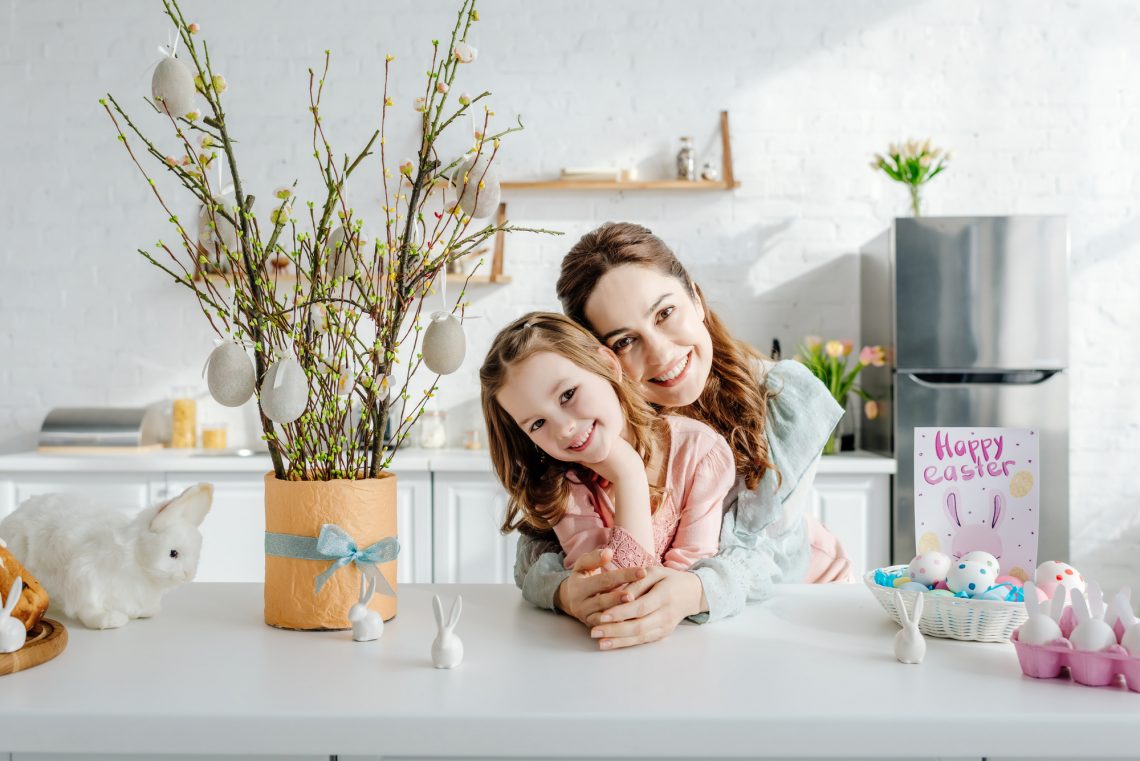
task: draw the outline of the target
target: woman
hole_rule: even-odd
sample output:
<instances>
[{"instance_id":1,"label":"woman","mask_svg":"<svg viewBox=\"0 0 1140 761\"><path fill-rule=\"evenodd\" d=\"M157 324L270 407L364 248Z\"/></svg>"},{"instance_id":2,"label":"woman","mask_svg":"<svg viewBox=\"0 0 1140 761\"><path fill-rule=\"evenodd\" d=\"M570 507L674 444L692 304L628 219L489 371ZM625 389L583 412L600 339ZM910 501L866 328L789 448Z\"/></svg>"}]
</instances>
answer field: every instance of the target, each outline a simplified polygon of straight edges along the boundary
<instances>
[{"instance_id":1,"label":"woman","mask_svg":"<svg viewBox=\"0 0 1140 761\"><path fill-rule=\"evenodd\" d=\"M747 601L768 598L775 583L850 580L850 564L835 538L806 514L808 496L822 446L843 413L823 385L798 362L765 362L754 349L734 339L706 305L701 292L669 248L646 228L626 223L609 223L583 236L563 260L557 291L565 313L593 331L617 355L625 372L640 384L648 402L704 422L725 437L733 451L738 480L726 499L719 553L684 572L664 567L606 570L608 551L591 552L566 572L558 545L548 537L520 536L515 574L525 598L536 606L564 611L590 626L602 649L615 649L667 637L685 617L701 623L737 614Z\"/></svg>"}]
</instances>

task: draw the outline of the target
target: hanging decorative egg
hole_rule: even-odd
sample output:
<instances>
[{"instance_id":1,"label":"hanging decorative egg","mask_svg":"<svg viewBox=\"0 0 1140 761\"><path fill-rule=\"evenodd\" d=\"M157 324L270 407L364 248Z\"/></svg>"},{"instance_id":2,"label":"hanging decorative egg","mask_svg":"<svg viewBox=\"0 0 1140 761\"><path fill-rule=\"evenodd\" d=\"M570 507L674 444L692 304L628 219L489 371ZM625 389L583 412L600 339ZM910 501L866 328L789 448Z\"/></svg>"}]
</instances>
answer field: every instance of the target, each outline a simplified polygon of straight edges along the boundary
<instances>
[{"instance_id":1,"label":"hanging decorative egg","mask_svg":"<svg viewBox=\"0 0 1140 761\"><path fill-rule=\"evenodd\" d=\"M453 176L453 183L459 198L458 203L465 213L474 218L483 218L491 216L499 206L501 194L501 188L497 170L490 165L490 151L485 148L479 156L472 156L462 163Z\"/></svg>"},{"instance_id":2,"label":"hanging decorative egg","mask_svg":"<svg viewBox=\"0 0 1140 761\"><path fill-rule=\"evenodd\" d=\"M436 312L431 315L429 324L424 334L422 350L424 362L432 372L442 375L450 374L460 367L465 355L465 337L461 323L455 316L444 312Z\"/></svg>"},{"instance_id":3,"label":"hanging decorative egg","mask_svg":"<svg viewBox=\"0 0 1140 761\"><path fill-rule=\"evenodd\" d=\"M220 404L227 407L238 407L250 399L255 389L255 370L243 346L229 340L214 349L207 360L207 382L211 396Z\"/></svg>"},{"instance_id":4,"label":"hanging decorative egg","mask_svg":"<svg viewBox=\"0 0 1140 761\"><path fill-rule=\"evenodd\" d=\"M343 226L338 226L330 233L324 250L326 275L330 279L349 277L352 273L349 268L354 268L354 261L348 245L346 231Z\"/></svg>"},{"instance_id":5,"label":"hanging decorative egg","mask_svg":"<svg viewBox=\"0 0 1140 761\"><path fill-rule=\"evenodd\" d=\"M183 117L194 109L194 99L195 93L194 78L187 66L180 60L171 56L164 56L157 65L152 76L152 95L158 106L174 118Z\"/></svg>"},{"instance_id":6,"label":"hanging decorative egg","mask_svg":"<svg viewBox=\"0 0 1140 761\"><path fill-rule=\"evenodd\" d=\"M260 393L261 406L267 417L272 421L283 424L291 423L301 416L307 406L308 396L308 383L303 369L295 358L288 357L275 362L266 373L262 382Z\"/></svg>"},{"instance_id":7,"label":"hanging decorative egg","mask_svg":"<svg viewBox=\"0 0 1140 761\"><path fill-rule=\"evenodd\" d=\"M238 239L237 232L233 224L222 216L219 210L212 211L204 204L199 208L198 227L198 238L200 246L204 248L212 264L222 271L230 271L230 262L226 252L238 252ZM214 196L214 204L222 209L226 208L225 198Z\"/></svg>"}]
</instances>

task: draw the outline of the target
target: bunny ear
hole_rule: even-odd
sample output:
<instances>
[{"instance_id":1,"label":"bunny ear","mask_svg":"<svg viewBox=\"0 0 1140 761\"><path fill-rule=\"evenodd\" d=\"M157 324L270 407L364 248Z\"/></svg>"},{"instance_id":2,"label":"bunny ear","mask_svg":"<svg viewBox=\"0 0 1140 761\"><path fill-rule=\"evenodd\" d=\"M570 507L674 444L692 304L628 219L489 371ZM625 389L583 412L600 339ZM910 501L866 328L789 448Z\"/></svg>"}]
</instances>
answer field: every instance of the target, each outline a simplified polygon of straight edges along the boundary
<instances>
[{"instance_id":1,"label":"bunny ear","mask_svg":"<svg viewBox=\"0 0 1140 761\"><path fill-rule=\"evenodd\" d=\"M953 523L960 527L961 525L958 514L958 494L955 489L951 488L947 490L944 499L944 506L947 513Z\"/></svg>"},{"instance_id":2,"label":"bunny ear","mask_svg":"<svg viewBox=\"0 0 1140 761\"><path fill-rule=\"evenodd\" d=\"M23 584L21 577L17 577L13 583L8 593L8 598L4 601L3 610L3 617L9 617L18 603L22 594Z\"/></svg>"},{"instance_id":3,"label":"bunny ear","mask_svg":"<svg viewBox=\"0 0 1140 761\"><path fill-rule=\"evenodd\" d=\"M449 614L448 627L450 629L456 626L459 620L462 609L462 597L458 595L452 606Z\"/></svg>"},{"instance_id":4,"label":"bunny ear","mask_svg":"<svg viewBox=\"0 0 1140 761\"><path fill-rule=\"evenodd\" d=\"M1064 611L1067 594L1067 588L1062 585L1058 585L1054 591L1050 606L1050 616L1059 624Z\"/></svg>"},{"instance_id":5,"label":"bunny ear","mask_svg":"<svg viewBox=\"0 0 1140 761\"><path fill-rule=\"evenodd\" d=\"M899 590L894 590L894 596L896 608L898 610L901 623L905 627L909 627L910 622L904 601Z\"/></svg>"},{"instance_id":6,"label":"bunny ear","mask_svg":"<svg viewBox=\"0 0 1140 761\"><path fill-rule=\"evenodd\" d=\"M438 629L442 631L444 627L443 611L441 602L439 597L436 594L433 598L433 609Z\"/></svg>"},{"instance_id":7,"label":"bunny ear","mask_svg":"<svg viewBox=\"0 0 1140 761\"><path fill-rule=\"evenodd\" d=\"M208 483L200 483L185 490L177 497L164 504L159 506L150 522L150 527L153 531L160 532L177 523L189 523L196 527L201 525L211 506L213 494L213 485Z\"/></svg>"},{"instance_id":8,"label":"bunny ear","mask_svg":"<svg viewBox=\"0 0 1140 761\"><path fill-rule=\"evenodd\" d=\"M371 600L374 595L377 584L377 578L374 574L369 580L367 592L365 599L366 603Z\"/></svg>"},{"instance_id":9,"label":"bunny ear","mask_svg":"<svg viewBox=\"0 0 1140 761\"><path fill-rule=\"evenodd\" d=\"M365 593L367 586L365 574L361 573L360 580L360 584L359 603L365 603L367 599Z\"/></svg>"},{"instance_id":10,"label":"bunny ear","mask_svg":"<svg viewBox=\"0 0 1140 761\"><path fill-rule=\"evenodd\" d=\"M1084 623L1090 619L1089 609L1084 596L1078 588L1073 588L1070 594L1072 602L1072 606L1079 623Z\"/></svg>"},{"instance_id":11,"label":"bunny ear","mask_svg":"<svg viewBox=\"0 0 1140 761\"><path fill-rule=\"evenodd\" d=\"M924 608L924 594L920 592L917 594L913 617L913 625L916 629L921 620Z\"/></svg>"},{"instance_id":12,"label":"bunny ear","mask_svg":"<svg viewBox=\"0 0 1140 761\"><path fill-rule=\"evenodd\" d=\"M1004 495L1000 492L995 492L993 496L993 501L991 521L991 528L996 528L1001 521L1004 512L1005 502Z\"/></svg>"},{"instance_id":13,"label":"bunny ear","mask_svg":"<svg viewBox=\"0 0 1140 761\"><path fill-rule=\"evenodd\" d=\"M1037 589L1035 584L1031 581L1027 581L1023 583L1024 599L1024 603L1028 613L1032 617L1039 615L1040 609L1039 602L1037 596Z\"/></svg>"},{"instance_id":14,"label":"bunny ear","mask_svg":"<svg viewBox=\"0 0 1140 761\"><path fill-rule=\"evenodd\" d=\"M1087 598L1089 606L1090 614L1093 618L1104 618L1105 608L1103 594L1098 582L1094 581L1090 581L1087 586Z\"/></svg>"}]
</instances>

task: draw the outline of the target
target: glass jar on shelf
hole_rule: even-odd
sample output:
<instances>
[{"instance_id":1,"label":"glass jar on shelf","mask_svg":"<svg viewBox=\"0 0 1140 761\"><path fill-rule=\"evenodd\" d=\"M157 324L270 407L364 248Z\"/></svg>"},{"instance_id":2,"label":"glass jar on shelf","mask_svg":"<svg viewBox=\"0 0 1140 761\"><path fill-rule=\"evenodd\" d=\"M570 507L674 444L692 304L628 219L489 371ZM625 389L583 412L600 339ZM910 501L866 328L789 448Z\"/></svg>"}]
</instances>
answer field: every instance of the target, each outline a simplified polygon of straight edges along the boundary
<instances>
[{"instance_id":1,"label":"glass jar on shelf","mask_svg":"<svg viewBox=\"0 0 1140 761\"><path fill-rule=\"evenodd\" d=\"M682 136L680 139L680 148L676 157L677 178L682 180L693 181L697 180L696 159L692 136Z\"/></svg>"},{"instance_id":2,"label":"glass jar on shelf","mask_svg":"<svg viewBox=\"0 0 1140 761\"><path fill-rule=\"evenodd\" d=\"M446 413L436 410L428 410L423 413L418 422L419 428L418 443L421 448L430 449L437 449L445 447L447 442L446 421Z\"/></svg>"},{"instance_id":3,"label":"glass jar on shelf","mask_svg":"<svg viewBox=\"0 0 1140 761\"><path fill-rule=\"evenodd\" d=\"M202 423L201 428L201 448L206 449L219 450L227 448L227 423L219 421L207 421Z\"/></svg>"},{"instance_id":4,"label":"glass jar on shelf","mask_svg":"<svg viewBox=\"0 0 1140 761\"><path fill-rule=\"evenodd\" d=\"M193 387L189 386L177 386L173 392L172 411L171 448L195 448L197 444L197 404Z\"/></svg>"}]
</instances>

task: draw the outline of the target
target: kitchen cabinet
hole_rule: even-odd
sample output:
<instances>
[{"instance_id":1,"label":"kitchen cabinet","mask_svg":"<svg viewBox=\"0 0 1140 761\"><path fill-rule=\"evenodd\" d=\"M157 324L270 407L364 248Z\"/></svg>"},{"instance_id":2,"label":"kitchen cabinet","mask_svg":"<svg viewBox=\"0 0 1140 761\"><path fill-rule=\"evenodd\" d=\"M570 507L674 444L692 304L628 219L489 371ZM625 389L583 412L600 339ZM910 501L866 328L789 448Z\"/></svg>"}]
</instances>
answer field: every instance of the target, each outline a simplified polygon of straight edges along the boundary
<instances>
[{"instance_id":1,"label":"kitchen cabinet","mask_svg":"<svg viewBox=\"0 0 1140 761\"><path fill-rule=\"evenodd\" d=\"M435 583L512 583L517 533L505 536L499 530L505 514L507 495L492 473L456 473L438 472L433 474L433 523L434 527L433 562Z\"/></svg>"},{"instance_id":2,"label":"kitchen cabinet","mask_svg":"<svg viewBox=\"0 0 1140 761\"><path fill-rule=\"evenodd\" d=\"M859 576L872 569L889 565L890 484L889 477L879 474L854 474L822 473L817 475L813 487L811 506L812 514L829 528L839 540L850 558L854 573Z\"/></svg>"}]
</instances>

